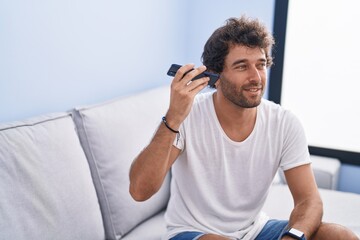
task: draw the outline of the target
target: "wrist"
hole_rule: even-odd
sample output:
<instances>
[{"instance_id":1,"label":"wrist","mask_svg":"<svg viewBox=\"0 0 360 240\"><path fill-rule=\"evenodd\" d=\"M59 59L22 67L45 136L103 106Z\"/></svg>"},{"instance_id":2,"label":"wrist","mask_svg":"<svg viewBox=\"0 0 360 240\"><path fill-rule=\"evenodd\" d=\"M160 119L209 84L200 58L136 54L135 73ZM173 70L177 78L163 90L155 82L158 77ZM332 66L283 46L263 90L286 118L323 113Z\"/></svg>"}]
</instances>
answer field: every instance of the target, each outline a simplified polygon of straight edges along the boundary
<instances>
[{"instance_id":1,"label":"wrist","mask_svg":"<svg viewBox=\"0 0 360 240\"><path fill-rule=\"evenodd\" d=\"M173 113L169 112L167 112L165 116L164 116L168 125L169 126L173 129L177 131L178 131L183 120L182 118Z\"/></svg>"},{"instance_id":2,"label":"wrist","mask_svg":"<svg viewBox=\"0 0 360 240\"><path fill-rule=\"evenodd\" d=\"M165 115L163 118L162 116L162 121L164 124L171 132L176 133L178 134L179 132L178 128L174 129L169 123Z\"/></svg>"},{"instance_id":3,"label":"wrist","mask_svg":"<svg viewBox=\"0 0 360 240\"><path fill-rule=\"evenodd\" d=\"M306 240L306 238L303 232L297 229L293 228L290 228L288 229L282 234L281 239L284 240L288 239L289 240L297 239L298 240Z\"/></svg>"}]
</instances>

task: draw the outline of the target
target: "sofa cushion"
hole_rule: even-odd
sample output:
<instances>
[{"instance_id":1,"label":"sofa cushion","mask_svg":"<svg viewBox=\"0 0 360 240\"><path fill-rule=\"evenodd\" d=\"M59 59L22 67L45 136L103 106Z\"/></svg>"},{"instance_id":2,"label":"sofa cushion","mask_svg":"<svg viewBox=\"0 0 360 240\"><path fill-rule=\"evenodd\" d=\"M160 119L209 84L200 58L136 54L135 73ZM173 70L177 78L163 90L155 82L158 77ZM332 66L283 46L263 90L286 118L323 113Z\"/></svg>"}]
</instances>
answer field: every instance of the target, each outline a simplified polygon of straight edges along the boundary
<instances>
[{"instance_id":1,"label":"sofa cushion","mask_svg":"<svg viewBox=\"0 0 360 240\"><path fill-rule=\"evenodd\" d=\"M164 217L165 211L163 211L142 223L123 237L122 240L137 240L141 239L152 240L158 240L163 239L163 236L165 236L166 230L166 225Z\"/></svg>"},{"instance_id":2,"label":"sofa cushion","mask_svg":"<svg viewBox=\"0 0 360 240\"><path fill-rule=\"evenodd\" d=\"M53 114L15 123L5 124L0 124L0 239L44 239L75 240L90 239L97 240L105 238L101 214L95 190L87 161L79 141L72 118L69 114Z\"/></svg>"},{"instance_id":3,"label":"sofa cushion","mask_svg":"<svg viewBox=\"0 0 360 240\"><path fill-rule=\"evenodd\" d=\"M144 202L137 202L133 200L129 193L129 171L132 161L149 142L160 122L162 117L166 112L169 102L169 87L162 87L151 90L138 94L113 100L99 105L76 108L74 112L75 121L78 128L80 139L88 159L90 165L102 212L106 236L107 239L119 239L143 221L154 215L166 207L169 196L169 176L166 178L162 187L152 198Z\"/></svg>"}]
</instances>

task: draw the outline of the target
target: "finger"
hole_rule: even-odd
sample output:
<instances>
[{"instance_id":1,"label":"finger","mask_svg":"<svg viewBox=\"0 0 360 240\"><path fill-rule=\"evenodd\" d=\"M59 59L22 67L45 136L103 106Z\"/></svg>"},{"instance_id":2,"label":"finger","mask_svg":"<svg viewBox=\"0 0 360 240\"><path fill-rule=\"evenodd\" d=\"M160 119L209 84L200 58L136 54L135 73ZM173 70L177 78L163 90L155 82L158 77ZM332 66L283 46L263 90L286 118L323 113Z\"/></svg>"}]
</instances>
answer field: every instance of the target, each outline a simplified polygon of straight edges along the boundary
<instances>
[{"instance_id":1,"label":"finger","mask_svg":"<svg viewBox=\"0 0 360 240\"><path fill-rule=\"evenodd\" d=\"M206 87L210 79L209 77L204 77L191 82L192 83L188 85L188 91L195 95Z\"/></svg>"},{"instance_id":2,"label":"finger","mask_svg":"<svg viewBox=\"0 0 360 240\"><path fill-rule=\"evenodd\" d=\"M192 70L188 71L179 82L180 84L178 85L182 88L184 88L189 85L194 78L206 70L206 68L205 66L201 66L197 68ZM196 80L197 82L197 79Z\"/></svg>"},{"instance_id":3,"label":"finger","mask_svg":"<svg viewBox=\"0 0 360 240\"><path fill-rule=\"evenodd\" d=\"M191 91L188 93L191 94L192 97L195 98L195 96L205 88L206 88L207 84L206 83L202 84L195 88Z\"/></svg>"},{"instance_id":4,"label":"finger","mask_svg":"<svg viewBox=\"0 0 360 240\"><path fill-rule=\"evenodd\" d=\"M194 68L194 64L187 64L179 68L175 75L174 80L175 81L181 81L185 75L189 72Z\"/></svg>"},{"instance_id":5,"label":"finger","mask_svg":"<svg viewBox=\"0 0 360 240\"><path fill-rule=\"evenodd\" d=\"M186 83L190 81L200 74L204 72L206 70L206 66L202 65L203 66L199 66L199 67L188 72L186 74L183 78Z\"/></svg>"}]
</instances>

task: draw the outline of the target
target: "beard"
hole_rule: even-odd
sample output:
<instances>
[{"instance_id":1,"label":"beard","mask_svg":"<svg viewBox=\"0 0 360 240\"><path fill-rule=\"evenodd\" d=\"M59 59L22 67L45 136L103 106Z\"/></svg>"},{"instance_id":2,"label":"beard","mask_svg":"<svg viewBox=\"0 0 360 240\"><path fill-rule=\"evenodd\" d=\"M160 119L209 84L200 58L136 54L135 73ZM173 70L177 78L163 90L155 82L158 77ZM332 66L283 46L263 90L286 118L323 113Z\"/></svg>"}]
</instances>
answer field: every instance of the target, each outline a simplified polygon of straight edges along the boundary
<instances>
[{"instance_id":1,"label":"beard","mask_svg":"<svg viewBox=\"0 0 360 240\"><path fill-rule=\"evenodd\" d=\"M261 103L261 99L264 93L264 89L261 83L257 84L256 83L245 85L239 88L238 88L232 83L228 80L222 76L221 79L219 86L225 98L234 104L240 107L245 108L252 108L256 107ZM245 89L252 88L250 87L261 88L261 92L260 94L256 96L252 96L248 97L244 95Z\"/></svg>"}]
</instances>

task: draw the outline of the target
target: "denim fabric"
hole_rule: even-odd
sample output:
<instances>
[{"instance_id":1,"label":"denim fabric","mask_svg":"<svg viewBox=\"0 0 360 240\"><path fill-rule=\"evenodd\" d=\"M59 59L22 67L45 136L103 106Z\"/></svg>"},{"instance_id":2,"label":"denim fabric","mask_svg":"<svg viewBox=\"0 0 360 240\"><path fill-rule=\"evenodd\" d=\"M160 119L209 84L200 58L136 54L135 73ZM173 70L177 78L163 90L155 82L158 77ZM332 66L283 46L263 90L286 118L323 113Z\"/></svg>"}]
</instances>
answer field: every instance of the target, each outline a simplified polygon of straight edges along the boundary
<instances>
[{"instance_id":1,"label":"denim fabric","mask_svg":"<svg viewBox=\"0 0 360 240\"><path fill-rule=\"evenodd\" d=\"M204 233L200 232L183 232L176 235L176 236L170 239L171 240L198 240L200 237L204 235Z\"/></svg>"},{"instance_id":2,"label":"denim fabric","mask_svg":"<svg viewBox=\"0 0 360 240\"><path fill-rule=\"evenodd\" d=\"M286 229L288 224L288 220L269 220L255 239L256 240L278 240L281 238L282 234ZM171 240L196 240L200 238L200 237L204 235L204 233L200 232L183 232L170 239Z\"/></svg>"},{"instance_id":3,"label":"denim fabric","mask_svg":"<svg viewBox=\"0 0 360 240\"><path fill-rule=\"evenodd\" d=\"M255 239L256 240L276 240L281 239L281 237L283 233L286 229L288 224L288 221L286 220L277 220L271 219L273 220L269 220L258 235Z\"/></svg>"}]
</instances>

